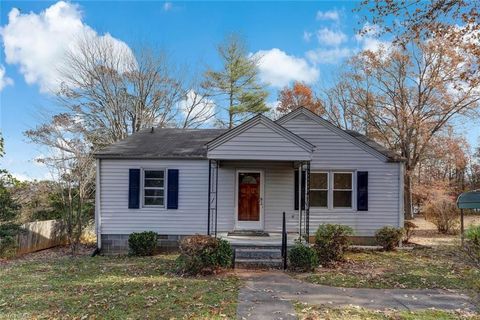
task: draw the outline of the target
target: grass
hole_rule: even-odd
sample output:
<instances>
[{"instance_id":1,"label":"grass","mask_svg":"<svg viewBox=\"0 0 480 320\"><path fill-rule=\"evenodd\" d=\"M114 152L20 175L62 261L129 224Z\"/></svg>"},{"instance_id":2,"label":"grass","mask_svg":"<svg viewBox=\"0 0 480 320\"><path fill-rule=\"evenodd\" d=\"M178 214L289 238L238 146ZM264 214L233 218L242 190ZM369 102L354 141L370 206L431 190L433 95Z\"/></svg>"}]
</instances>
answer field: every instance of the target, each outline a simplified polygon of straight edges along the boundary
<instances>
[{"instance_id":1,"label":"grass","mask_svg":"<svg viewBox=\"0 0 480 320\"><path fill-rule=\"evenodd\" d=\"M341 287L376 288L408 288L412 289L423 288L457 289L480 292L480 270L468 264L460 253L457 247L439 247L430 249L417 249L410 251L382 252L350 252L346 254L346 260L331 268L318 268L315 273L304 275L297 275L303 279L313 283Z\"/></svg>"},{"instance_id":2,"label":"grass","mask_svg":"<svg viewBox=\"0 0 480 320\"><path fill-rule=\"evenodd\" d=\"M236 277L229 275L219 275L210 277L184 278L172 274L174 255L162 255L153 257L95 257L61 258L52 260L19 262L0 267L0 319L59 318L93 319L97 318L120 319L136 318L149 319L215 319L235 317L239 282Z\"/></svg>"},{"instance_id":3,"label":"grass","mask_svg":"<svg viewBox=\"0 0 480 320\"><path fill-rule=\"evenodd\" d=\"M401 311L391 310L379 311L353 307L333 308L329 306L313 306L300 303L296 303L295 306L296 311L300 320L314 320L318 319L327 320L437 320L476 319L476 320L480 319L479 315L466 314L458 312L450 312L438 310Z\"/></svg>"}]
</instances>

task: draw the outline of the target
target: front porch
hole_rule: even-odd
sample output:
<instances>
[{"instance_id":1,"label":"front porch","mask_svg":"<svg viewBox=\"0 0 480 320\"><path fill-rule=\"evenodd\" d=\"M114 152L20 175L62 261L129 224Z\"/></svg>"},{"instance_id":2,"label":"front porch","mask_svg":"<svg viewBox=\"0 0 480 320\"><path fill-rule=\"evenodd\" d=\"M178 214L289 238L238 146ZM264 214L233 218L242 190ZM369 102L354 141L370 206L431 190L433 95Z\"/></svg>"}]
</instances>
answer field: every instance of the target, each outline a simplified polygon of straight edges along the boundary
<instances>
[{"instance_id":1,"label":"front porch","mask_svg":"<svg viewBox=\"0 0 480 320\"><path fill-rule=\"evenodd\" d=\"M245 230L270 233L269 239L241 237L229 237L235 243L277 244L281 239L280 235L284 232L297 234L300 238L309 235L309 182L310 163L314 146L310 143L262 115L258 115L218 137L207 144L207 157L209 161L208 204L208 234L217 236L221 233Z\"/></svg>"},{"instance_id":2,"label":"front porch","mask_svg":"<svg viewBox=\"0 0 480 320\"><path fill-rule=\"evenodd\" d=\"M286 231L288 235L289 245L297 238L310 236L309 224L310 209L309 205L310 161L278 161L256 160L229 160L209 159L208 221L207 228L208 234L225 238L233 244L250 245L255 243L259 246L280 245L282 232ZM285 227L283 223L283 217L285 213ZM269 236L258 236L263 233Z\"/></svg>"}]
</instances>

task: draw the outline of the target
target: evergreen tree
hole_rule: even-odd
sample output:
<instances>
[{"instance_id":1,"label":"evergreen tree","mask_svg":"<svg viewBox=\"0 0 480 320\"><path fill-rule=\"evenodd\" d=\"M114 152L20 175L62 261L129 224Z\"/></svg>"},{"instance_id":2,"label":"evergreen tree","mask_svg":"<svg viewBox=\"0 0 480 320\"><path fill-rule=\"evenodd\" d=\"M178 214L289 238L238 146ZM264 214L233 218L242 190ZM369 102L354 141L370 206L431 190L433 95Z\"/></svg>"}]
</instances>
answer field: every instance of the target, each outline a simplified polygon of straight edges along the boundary
<instances>
[{"instance_id":1,"label":"evergreen tree","mask_svg":"<svg viewBox=\"0 0 480 320\"><path fill-rule=\"evenodd\" d=\"M223 64L222 69L218 71L208 70L205 74L205 79L203 86L211 91L213 95L217 97L216 104L228 112L228 121L222 121L230 128L247 117L253 114L266 112L270 109L266 106L265 100L268 95L264 87L258 80L258 65L260 57L256 56L249 56L244 41L236 35L230 35L218 48L218 52Z\"/></svg>"}]
</instances>

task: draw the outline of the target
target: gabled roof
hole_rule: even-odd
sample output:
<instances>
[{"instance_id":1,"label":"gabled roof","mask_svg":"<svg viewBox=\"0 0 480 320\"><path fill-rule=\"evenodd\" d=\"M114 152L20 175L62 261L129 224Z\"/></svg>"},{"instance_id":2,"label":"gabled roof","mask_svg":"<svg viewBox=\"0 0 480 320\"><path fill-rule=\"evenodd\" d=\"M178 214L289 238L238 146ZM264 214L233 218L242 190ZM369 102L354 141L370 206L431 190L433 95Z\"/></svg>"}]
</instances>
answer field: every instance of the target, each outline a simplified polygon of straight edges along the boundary
<instances>
[{"instance_id":1,"label":"gabled roof","mask_svg":"<svg viewBox=\"0 0 480 320\"><path fill-rule=\"evenodd\" d=\"M304 115L334 132L368 152L383 160L390 162L402 162L406 160L403 157L388 149L364 135L355 131L349 130L344 130L338 127L329 121L312 112L304 107L300 107L278 119L276 123L282 125L301 114Z\"/></svg>"},{"instance_id":2,"label":"gabled roof","mask_svg":"<svg viewBox=\"0 0 480 320\"><path fill-rule=\"evenodd\" d=\"M205 159L207 152L205 144L228 130L225 129L187 129L165 128L143 129L142 130L101 150L94 155L98 158L153 159L174 159L178 158L193 159Z\"/></svg>"},{"instance_id":3,"label":"gabled roof","mask_svg":"<svg viewBox=\"0 0 480 320\"><path fill-rule=\"evenodd\" d=\"M207 143L208 150L213 149L222 144L239 135L243 132L251 128L260 123L282 136L293 143L297 145L306 151L312 152L315 146L287 129L261 114L257 115L234 128L229 130Z\"/></svg>"}]
</instances>

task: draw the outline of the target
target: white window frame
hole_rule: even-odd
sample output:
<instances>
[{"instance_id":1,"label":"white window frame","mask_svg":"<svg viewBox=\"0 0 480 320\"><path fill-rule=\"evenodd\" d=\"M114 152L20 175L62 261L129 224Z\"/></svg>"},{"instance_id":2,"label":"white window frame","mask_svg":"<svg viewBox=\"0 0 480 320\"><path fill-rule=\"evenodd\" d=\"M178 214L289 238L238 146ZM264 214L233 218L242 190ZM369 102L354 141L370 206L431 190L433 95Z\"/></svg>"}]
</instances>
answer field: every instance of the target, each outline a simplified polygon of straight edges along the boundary
<instances>
[{"instance_id":1,"label":"white window frame","mask_svg":"<svg viewBox=\"0 0 480 320\"><path fill-rule=\"evenodd\" d=\"M311 174L326 174L327 176L327 189L319 189L311 188L310 186L310 192L313 191L327 191L327 206L314 206L310 205L311 208L328 209L329 209L330 205L330 194L329 196L330 190L330 172L328 171L311 171Z\"/></svg>"},{"instance_id":2,"label":"white window frame","mask_svg":"<svg viewBox=\"0 0 480 320\"><path fill-rule=\"evenodd\" d=\"M331 199L332 199L331 206L334 209L354 209L354 198L355 200L354 191L354 172L350 171L333 171L331 172L332 176L331 193L332 194ZM334 195L335 191L350 191L351 193L351 206L347 207L335 207L334 202ZM349 189L335 189L334 182L335 174L350 174L351 178L351 188Z\"/></svg>"},{"instance_id":3,"label":"white window frame","mask_svg":"<svg viewBox=\"0 0 480 320\"><path fill-rule=\"evenodd\" d=\"M166 207L167 183L166 168L142 168L142 207L149 208L166 208ZM145 171L163 171L163 205L146 205L145 202L145 191L146 189L157 190L162 190L162 187L145 187Z\"/></svg>"}]
</instances>

